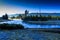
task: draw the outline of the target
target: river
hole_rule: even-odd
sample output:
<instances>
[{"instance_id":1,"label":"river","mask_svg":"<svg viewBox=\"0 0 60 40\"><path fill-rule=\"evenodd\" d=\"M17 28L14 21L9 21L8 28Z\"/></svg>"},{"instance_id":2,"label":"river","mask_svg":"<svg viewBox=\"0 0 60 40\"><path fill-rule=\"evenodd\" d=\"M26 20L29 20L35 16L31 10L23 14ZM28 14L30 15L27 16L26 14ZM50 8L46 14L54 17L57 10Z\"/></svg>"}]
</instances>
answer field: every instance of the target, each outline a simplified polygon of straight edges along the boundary
<instances>
[{"instance_id":1,"label":"river","mask_svg":"<svg viewBox=\"0 0 60 40\"><path fill-rule=\"evenodd\" d=\"M24 26L26 28L60 28L60 25L44 25L36 24L32 24L24 22L20 19L17 19L15 20L3 22L0 22L0 23L4 23L13 24L20 24Z\"/></svg>"},{"instance_id":2,"label":"river","mask_svg":"<svg viewBox=\"0 0 60 40\"><path fill-rule=\"evenodd\" d=\"M0 40L60 40L60 34L56 33L45 32L37 31L35 29L35 31L24 29L26 30L22 30L18 29L16 30L0 30ZM20 24L24 26L26 28L60 28L60 26L58 25L44 25L36 24L32 24L26 23L21 20L11 20L13 21L0 22L1 23L16 24Z\"/></svg>"}]
</instances>

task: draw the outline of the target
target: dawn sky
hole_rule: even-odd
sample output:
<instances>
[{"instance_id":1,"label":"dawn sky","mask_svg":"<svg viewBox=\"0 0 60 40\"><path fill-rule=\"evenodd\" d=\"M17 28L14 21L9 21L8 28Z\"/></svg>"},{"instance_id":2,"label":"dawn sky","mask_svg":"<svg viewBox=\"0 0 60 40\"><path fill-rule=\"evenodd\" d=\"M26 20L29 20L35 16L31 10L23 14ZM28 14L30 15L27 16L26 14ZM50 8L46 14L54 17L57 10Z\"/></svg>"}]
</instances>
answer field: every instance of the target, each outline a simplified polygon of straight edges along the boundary
<instances>
[{"instance_id":1,"label":"dawn sky","mask_svg":"<svg viewBox=\"0 0 60 40\"><path fill-rule=\"evenodd\" d=\"M40 3L39 5L39 0L0 0L0 16L1 16L6 13L8 14L12 14L16 13L14 14L19 13L24 13L24 12L26 9L30 11L28 12L39 12L39 7Z\"/></svg>"}]
</instances>

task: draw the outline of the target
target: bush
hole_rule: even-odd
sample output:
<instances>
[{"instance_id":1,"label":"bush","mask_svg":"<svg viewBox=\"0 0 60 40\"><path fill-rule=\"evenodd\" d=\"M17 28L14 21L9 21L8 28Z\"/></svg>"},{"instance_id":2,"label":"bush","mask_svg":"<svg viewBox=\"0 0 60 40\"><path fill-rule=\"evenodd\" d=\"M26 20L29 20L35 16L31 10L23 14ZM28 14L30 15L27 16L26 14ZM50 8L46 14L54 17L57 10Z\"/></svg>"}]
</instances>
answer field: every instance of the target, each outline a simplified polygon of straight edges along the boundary
<instances>
[{"instance_id":1,"label":"bush","mask_svg":"<svg viewBox=\"0 0 60 40\"><path fill-rule=\"evenodd\" d=\"M9 29L7 30L12 29L24 29L24 27L22 25L18 24L0 24L0 29Z\"/></svg>"}]
</instances>

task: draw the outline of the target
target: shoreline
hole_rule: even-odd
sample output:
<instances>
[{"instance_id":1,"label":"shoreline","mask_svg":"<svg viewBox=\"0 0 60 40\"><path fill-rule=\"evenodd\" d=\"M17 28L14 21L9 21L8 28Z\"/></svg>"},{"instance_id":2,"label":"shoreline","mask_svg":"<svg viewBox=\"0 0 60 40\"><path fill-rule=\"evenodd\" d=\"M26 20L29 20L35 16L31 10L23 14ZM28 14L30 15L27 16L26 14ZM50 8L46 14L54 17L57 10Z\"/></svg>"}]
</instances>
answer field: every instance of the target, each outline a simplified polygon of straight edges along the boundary
<instances>
[{"instance_id":1,"label":"shoreline","mask_svg":"<svg viewBox=\"0 0 60 40\"><path fill-rule=\"evenodd\" d=\"M44 32L56 33L60 33L60 28L27 28L24 30L29 30L33 31Z\"/></svg>"},{"instance_id":2,"label":"shoreline","mask_svg":"<svg viewBox=\"0 0 60 40\"><path fill-rule=\"evenodd\" d=\"M55 25L60 24L60 21L27 21L27 23L39 24L44 24L42 25L47 24L47 25L51 24Z\"/></svg>"},{"instance_id":3,"label":"shoreline","mask_svg":"<svg viewBox=\"0 0 60 40\"><path fill-rule=\"evenodd\" d=\"M19 40L60 40L60 34L56 33L45 32L39 31L37 31L33 30L35 31L29 30L0 30L0 35L1 35L0 39L2 40L2 38L5 40L16 40L14 39Z\"/></svg>"}]
</instances>

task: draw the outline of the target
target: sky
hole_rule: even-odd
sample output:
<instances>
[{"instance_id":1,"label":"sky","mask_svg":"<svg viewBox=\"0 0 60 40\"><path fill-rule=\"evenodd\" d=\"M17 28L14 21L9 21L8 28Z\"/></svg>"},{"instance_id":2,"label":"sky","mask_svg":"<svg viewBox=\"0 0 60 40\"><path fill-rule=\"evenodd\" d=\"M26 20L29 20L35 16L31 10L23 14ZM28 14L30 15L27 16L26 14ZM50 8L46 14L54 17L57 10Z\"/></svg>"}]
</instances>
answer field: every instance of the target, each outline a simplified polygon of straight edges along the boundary
<instances>
[{"instance_id":1,"label":"sky","mask_svg":"<svg viewBox=\"0 0 60 40\"><path fill-rule=\"evenodd\" d=\"M30 13L37 13L35 12L41 13L39 12L44 13L60 13L60 0L0 0L0 16L1 16L6 13L9 14L20 14L25 13L23 12L27 9Z\"/></svg>"},{"instance_id":2,"label":"sky","mask_svg":"<svg viewBox=\"0 0 60 40\"><path fill-rule=\"evenodd\" d=\"M0 16L4 15L5 13L10 14L17 14L21 13L19 14L24 13L25 10L28 10L30 13L34 12L32 13L39 12L39 6L40 8L39 4L40 6L40 0L0 0Z\"/></svg>"},{"instance_id":3,"label":"sky","mask_svg":"<svg viewBox=\"0 0 60 40\"><path fill-rule=\"evenodd\" d=\"M38 8L40 8L42 13L60 13L60 0L40 0L40 7Z\"/></svg>"}]
</instances>

